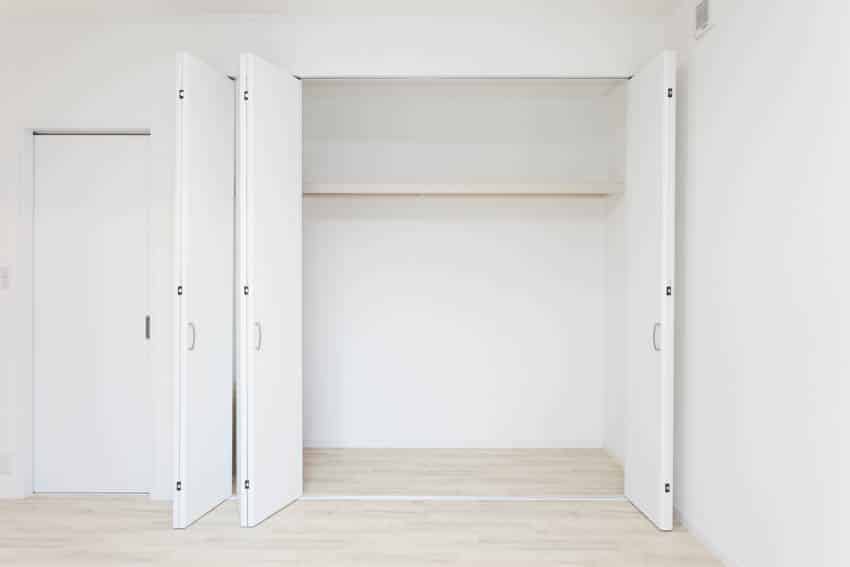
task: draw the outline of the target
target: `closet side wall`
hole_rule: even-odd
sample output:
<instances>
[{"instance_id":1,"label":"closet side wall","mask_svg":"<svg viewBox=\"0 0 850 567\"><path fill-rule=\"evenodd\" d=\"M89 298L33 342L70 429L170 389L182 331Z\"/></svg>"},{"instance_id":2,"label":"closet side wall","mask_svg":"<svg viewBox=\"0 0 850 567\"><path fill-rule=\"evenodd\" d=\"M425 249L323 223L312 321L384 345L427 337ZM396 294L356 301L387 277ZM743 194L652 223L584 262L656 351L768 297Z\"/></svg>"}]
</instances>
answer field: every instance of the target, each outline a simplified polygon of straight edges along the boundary
<instances>
[{"instance_id":1,"label":"closet side wall","mask_svg":"<svg viewBox=\"0 0 850 567\"><path fill-rule=\"evenodd\" d=\"M604 232L605 236L604 253L604 355L604 404L605 408L604 429L604 448L622 464L625 460L625 433L627 404L626 363L627 333L626 335L627 293L627 239L625 221L625 196L612 196L606 199L604 207Z\"/></svg>"}]
</instances>

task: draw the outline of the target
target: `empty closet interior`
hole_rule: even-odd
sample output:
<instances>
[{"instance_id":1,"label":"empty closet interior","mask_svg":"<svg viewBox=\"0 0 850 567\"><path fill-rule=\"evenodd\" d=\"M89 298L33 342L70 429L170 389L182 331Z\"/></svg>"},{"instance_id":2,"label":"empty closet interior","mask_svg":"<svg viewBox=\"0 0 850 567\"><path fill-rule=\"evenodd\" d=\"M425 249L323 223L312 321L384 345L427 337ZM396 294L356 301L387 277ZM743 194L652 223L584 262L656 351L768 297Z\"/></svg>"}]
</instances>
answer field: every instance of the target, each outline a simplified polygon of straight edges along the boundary
<instances>
[{"instance_id":1,"label":"empty closet interior","mask_svg":"<svg viewBox=\"0 0 850 567\"><path fill-rule=\"evenodd\" d=\"M568 79L353 78L303 80L303 234L304 494L318 496L582 497L623 495L624 390L626 240L622 203L629 190L626 183L627 79Z\"/></svg>"},{"instance_id":2,"label":"empty closet interior","mask_svg":"<svg viewBox=\"0 0 850 567\"><path fill-rule=\"evenodd\" d=\"M254 526L300 497L628 498L663 530L672 528L673 200L675 55L664 52L629 79L298 78L251 54L241 56L236 116L232 106L232 85L224 75L188 54L178 57L178 291L175 425L175 527L184 527L230 495L230 332L236 333L238 490L242 526ZM233 271L216 257L229 246L235 182L236 315L228 310Z\"/></svg>"}]
</instances>

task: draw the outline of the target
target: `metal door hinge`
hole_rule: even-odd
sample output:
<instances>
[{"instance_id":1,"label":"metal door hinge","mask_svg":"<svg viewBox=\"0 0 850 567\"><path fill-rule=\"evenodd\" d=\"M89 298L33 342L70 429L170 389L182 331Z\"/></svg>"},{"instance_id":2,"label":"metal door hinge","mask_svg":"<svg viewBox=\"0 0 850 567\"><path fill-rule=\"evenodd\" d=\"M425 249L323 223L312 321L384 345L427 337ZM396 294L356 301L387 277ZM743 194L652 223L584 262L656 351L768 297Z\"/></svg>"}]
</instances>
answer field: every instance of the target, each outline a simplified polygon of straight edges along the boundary
<instances>
[{"instance_id":1,"label":"metal door hinge","mask_svg":"<svg viewBox=\"0 0 850 567\"><path fill-rule=\"evenodd\" d=\"M246 479L244 482L244 486L245 490L249 490L250 488L250 481Z\"/></svg>"},{"instance_id":2,"label":"metal door hinge","mask_svg":"<svg viewBox=\"0 0 850 567\"><path fill-rule=\"evenodd\" d=\"M673 94L674 92L673 88L668 88L667 93L667 97L669 98L673 98Z\"/></svg>"},{"instance_id":3,"label":"metal door hinge","mask_svg":"<svg viewBox=\"0 0 850 567\"><path fill-rule=\"evenodd\" d=\"M146 315L145 320L145 339L149 340L151 337L151 317L150 315Z\"/></svg>"},{"instance_id":4,"label":"metal door hinge","mask_svg":"<svg viewBox=\"0 0 850 567\"><path fill-rule=\"evenodd\" d=\"M666 288L666 296L672 296L672 287L671 285L667 285Z\"/></svg>"},{"instance_id":5,"label":"metal door hinge","mask_svg":"<svg viewBox=\"0 0 850 567\"><path fill-rule=\"evenodd\" d=\"M243 288L243 295L248 296L249 294L249 286L245 285Z\"/></svg>"},{"instance_id":6,"label":"metal door hinge","mask_svg":"<svg viewBox=\"0 0 850 567\"><path fill-rule=\"evenodd\" d=\"M184 89L180 89L178 92L178 98L182 100L183 99L185 98L185 94Z\"/></svg>"},{"instance_id":7,"label":"metal door hinge","mask_svg":"<svg viewBox=\"0 0 850 567\"><path fill-rule=\"evenodd\" d=\"M243 92L243 99L244 101L248 101L249 99L248 95L248 91L246 90L244 91Z\"/></svg>"},{"instance_id":8,"label":"metal door hinge","mask_svg":"<svg viewBox=\"0 0 850 567\"><path fill-rule=\"evenodd\" d=\"M176 484L176 490L178 491L182 491L182 483L181 481L177 481Z\"/></svg>"},{"instance_id":9,"label":"metal door hinge","mask_svg":"<svg viewBox=\"0 0 850 567\"><path fill-rule=\"evenodd\" d=\"M183 286L181 285L177 287L177 294L178 296L182 296L183 294Z\"/></svg>"},{"instance_id":10,"label":"metal door hinge","mask_svg":"<svg viewBox=\"0 0 850 567\"><path fill-rule=\"evenodd\" d=\"M671 491L671 485L670 483L666 483L664 489L666 491L664 492L669 494Z\"/></svg>"}]
</instances>

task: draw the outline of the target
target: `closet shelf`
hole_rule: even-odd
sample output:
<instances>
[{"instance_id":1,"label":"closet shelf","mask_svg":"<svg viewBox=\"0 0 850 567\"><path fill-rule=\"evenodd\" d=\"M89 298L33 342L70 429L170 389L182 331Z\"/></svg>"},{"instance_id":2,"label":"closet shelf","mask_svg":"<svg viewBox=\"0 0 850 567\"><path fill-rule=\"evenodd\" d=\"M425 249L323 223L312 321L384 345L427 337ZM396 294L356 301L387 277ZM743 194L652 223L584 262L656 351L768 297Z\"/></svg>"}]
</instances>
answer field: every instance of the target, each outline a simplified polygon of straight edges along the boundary
<instances>
[{"instance_id":1,"label":"closet shelf","mask_svg":"<svg viewBox=\"0 0 850 567\"><path fill-rule=\"evenodd\" d=\"M303 188L303 194L307 196L316 195L382 195L386 196L425 195L455 195L466 196L489 195L540 196L596 195L601 196L624 193L624 182L612 181L610 182L547 183L317 183L305 182Z\"/></svg>"}]
</instances>

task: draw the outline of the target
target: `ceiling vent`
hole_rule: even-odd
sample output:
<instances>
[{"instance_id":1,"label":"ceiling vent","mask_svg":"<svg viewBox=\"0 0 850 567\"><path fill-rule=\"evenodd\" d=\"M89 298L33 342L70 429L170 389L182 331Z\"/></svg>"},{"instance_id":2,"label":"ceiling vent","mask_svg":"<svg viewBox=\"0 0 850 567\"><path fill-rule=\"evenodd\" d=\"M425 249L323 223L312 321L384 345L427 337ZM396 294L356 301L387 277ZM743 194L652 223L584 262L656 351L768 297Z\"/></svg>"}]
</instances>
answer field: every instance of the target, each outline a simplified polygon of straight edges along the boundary
<instances>
[{"instance_id":1,"label":"ceiling vent","mask_svg":"<svg viewBox=\"0 0 850 567\"><path fill-rule=\"evenodd\" d=\"M709 0L699 0L697 3L695 13L695 36L698 38L702 37L712 26L710 16Z\"/></svg>"}]
</instances>

